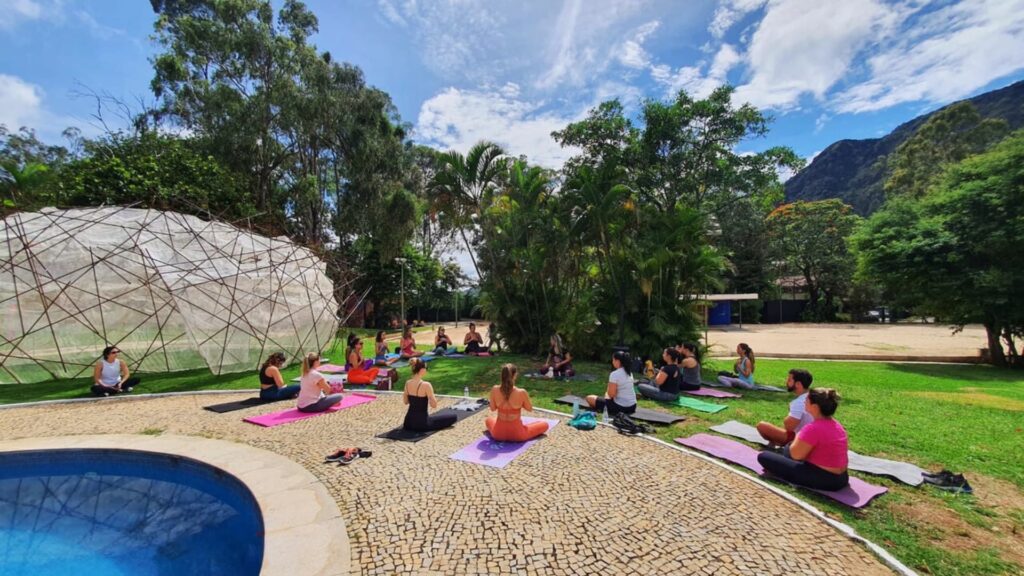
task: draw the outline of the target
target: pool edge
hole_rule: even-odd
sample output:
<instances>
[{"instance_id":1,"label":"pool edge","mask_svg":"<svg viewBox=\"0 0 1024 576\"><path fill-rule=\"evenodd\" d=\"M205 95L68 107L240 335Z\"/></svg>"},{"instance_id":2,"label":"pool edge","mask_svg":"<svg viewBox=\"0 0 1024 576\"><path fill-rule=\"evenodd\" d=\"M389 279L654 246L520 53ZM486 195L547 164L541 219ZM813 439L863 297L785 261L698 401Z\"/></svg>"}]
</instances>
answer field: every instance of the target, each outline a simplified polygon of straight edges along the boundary
<instances>
[{"instance_id":1,"label":"pool edge","mask_svg":"<svg viewBox=\"0 0 1024 576\"><path fill-rule=\"evenodd\" d=\"M263 517L265 532L263 561L260 574L264 576L279 576L295 574L328 575L350 574L351 552L346 526L335 501L319 480L303 466L276 453L229 441L178 435L147 436L143 435L84 435L31 438L0 441L0 452L82 448L117 449L175 455L204 463L232 475L252 493Z\"/></svg>"}]
</instances>

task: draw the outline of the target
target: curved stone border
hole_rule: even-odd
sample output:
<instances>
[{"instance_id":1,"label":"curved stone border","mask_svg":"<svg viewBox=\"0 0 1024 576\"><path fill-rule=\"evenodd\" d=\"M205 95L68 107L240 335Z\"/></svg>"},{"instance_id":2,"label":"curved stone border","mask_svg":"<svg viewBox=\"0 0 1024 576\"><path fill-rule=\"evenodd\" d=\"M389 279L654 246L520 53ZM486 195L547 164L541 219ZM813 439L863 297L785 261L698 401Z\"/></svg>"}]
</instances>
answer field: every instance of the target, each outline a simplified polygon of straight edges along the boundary
<instances>
[{"instance_id":1,"label":"curved stone border","mask_svg":"<svg viewBox=\"0 0 1024 576\"><path fill-rule=\"evenodd\" d=\"M263 561L260 574L264 576L317 575L348 575L351 563L349 539L344 521L333 498L322 484L304 467L283 456L249 446L221 440L175 435L156 436L134 435L85 435L19 439L0 442L0 452L57 449L91 448L120 449L175 455L196 460L220 469L236 477L253 493L263 516L265 535Z\"/></svg>"}]
</instances>

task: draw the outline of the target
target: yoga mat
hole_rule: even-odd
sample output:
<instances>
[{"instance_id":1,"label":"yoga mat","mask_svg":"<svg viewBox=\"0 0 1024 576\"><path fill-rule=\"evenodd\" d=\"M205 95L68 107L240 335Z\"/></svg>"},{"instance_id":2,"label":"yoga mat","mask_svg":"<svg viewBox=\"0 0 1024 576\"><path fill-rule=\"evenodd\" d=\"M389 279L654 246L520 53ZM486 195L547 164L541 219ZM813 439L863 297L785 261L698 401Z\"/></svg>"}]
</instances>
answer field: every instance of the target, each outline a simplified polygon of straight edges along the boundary
<instances>
[{"instance_id":1,"label":"yoga mat","mask_svg":"<svg viewBox=\"0 0 1024 576\"><path fill-rule=\"evenodd\" d=\"M735 441L707 434L697 434L687 438L675 438L676 443L692 448L746 468L760 475L764 473L764 469L757 460L758 451L750 447ZM867 483L850 476L848 486L838 491L828 491L818 490L797 486L823 495L852 508L861 508L865 506L874 498L887 492L887 488Z\"/></svg>"},{"instance_id":2,"label":"yoga mat","mask_svg":"<svg viewBox=\"0 0 1024 576\"><path fill-rule=\"evenodd\" d=\"M657 424L670 424L686 420L685 416L653 410L638 406L633 414L629 415L631 418ZM555 403L569 405L573 405L574 401L578 401L581 409L592 411L585 399L572 395L567 395L554 400Z\"/></svg>"},{"instance_id":3,"label":"yoga mat","mask_svg":"<svg viewBox=\"0 0 1024 576\"><path fill-rule=\"evenodd\" d=\"M244 421L265 427L271 427L338 411L347 408L374 401L376 396L353 393L344 397L342 401L325 411L321 412L306 413L294 408L288 410L251 417L243 418Z\"/></svg>"},{"instance_id":4,"label":"yoga mat","mask_svg":"<svg viewBox=\"0 0 1024 576\"><path fill-rule=\"evenodd\" d=\"M548 378L544 373L532 372L524 375L526 378L539 380L562 381L572 381L593 382L597 380L597 378L590 374L582 373L578 373L570 377L558 377Z\"/></svg>"},{"instance_id":5,"label":"yoga mat","mask_svg":"<svg viewBox=\"0 0 1024 576\"><path fill-rule=\"evenodd\" d=\"M539 437L523 443L515 442L501 442L492 440L488 434L485 434L478 439L450 456L451 459L499 468L503 468L537 441ZM543 420L549 423L548 434L560 421L556 419L542 419L526 417L522 417L522 421L527 424L534 421Z\"/></svg>"},{"instance_id":6,"label":"yoga mat","mask_svg":"<svg viewBox=\"0 0 1024 576\"><path fill-rule=\"evenodd\" d=\"M388 365L393 368L400 368L409 366L409 360L399 360ZM424 355L419 358L425 363L427 363L437 359L439 356L428 355Z\"/></svg>"},{"instance_id":7,"label":"yoga mat","mask_svg":"<svg viewBox=\"0 0 1024 576\"><path fill-rule=\"evenodd\" d=\"M680 396L677 400L676 404L681 407L688 408L707 413L716 413L728 408L725 405L710 403L693 398L682 396Z\"/></svg>"},{"instance_id":8,"label":"yoga mat","mask_svg":"<svg viewBox=\"0 0 1024 576\"><path fill-rule=\"evenodd\" d=\"M755 384L753 388L755 390L775 392L788 392L785 388L767 385ZM701 385L718 388L731 388L731 386L724 385L716 380L712 381L702 380Z\"/></svg>"},{"instance_id":9,"label":"yoga mat","mask_svg":"<svg viewBox=\"0 0 1024 576\"><path fill-rule=\"evenodd\" d=\"M388 439L400 441L417 442L445 429L429 431L409 431L400 426L394 429L376 436L378 438ZM482 398L481 401L472 404L473 410L461 410L456 407L463 404L463 403L437 411L430 416L452 414L456 416L456 424L469 417L480 412L488 406L488 402Z\"/></svg>"},{"instance_id":10,"label":"yoga mat","mask_svg":"<svg viewBox=\"0 0 1024 576\"><path fill-rule=\"evenodd\" d=\"M255 398L250 398L238 401L230 402L208 406L204 406L203 409L217 413L225 413L234 411L271 402L274 401L265 401L257 397Z\"/></svg>"},{"instance_id":11,"label":"yoga mat","mask_svg":"<svg viewBox=\"0 0 1024 576\"><path fill-rule=\"evenodd\" d=\"M347 371L344 366L333 364L322 364L317 370L324 374L331 373L343 373Z\"/></svg>"},{"instance_id":12,"label":"yoga mat","mask_svg":"<svg viewBox=\"0 0 1024 576\"><path fill-rule=\"evenodd\" d=\"M915 465L909 463L861 455L853 451L848 451L849 466L851 470L889 477L912 486L919 486L923 481L924 470ZM735 421L730 421L709 428L719 433L740 438L753 443L764 445L768 444L767 440L763 439L754 427Z\"/></svg>"},{"instance_id":13,"label":"yoga mat","mask_svg":"<svg viewBox=\"0 0 1024 576\"><path fill-rule=\"evenodd\" d=\"M743 397L739 394L706 388L702 388L697 390L684 390L682 392L688 395L721 398L739 398Z\"/></svg>"},{"instance_id":14,"label":"yoga mat","mask_svg":"<svg viewBox=\"0 0 1024 576\"><path fill-rule=\"evenodd\" d=\"M329 384L339 383L346 384L348 377L347 373L332 374L326 373L328 374L323 374L324 380ZM292 379L293 382L301 382L301 376Z\"/></svg>"}]
</instances>

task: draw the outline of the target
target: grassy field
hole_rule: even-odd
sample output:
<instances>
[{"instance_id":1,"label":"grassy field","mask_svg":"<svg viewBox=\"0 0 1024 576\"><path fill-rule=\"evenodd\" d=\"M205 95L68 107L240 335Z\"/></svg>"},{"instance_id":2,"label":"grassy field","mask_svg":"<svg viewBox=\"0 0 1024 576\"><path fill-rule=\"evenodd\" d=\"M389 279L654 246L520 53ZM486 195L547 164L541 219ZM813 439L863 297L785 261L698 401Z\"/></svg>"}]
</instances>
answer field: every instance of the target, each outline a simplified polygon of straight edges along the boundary
<instances>
[{"instance_id":1,"label":"grassy field","mask_svg":"<svg viewBox=\"0 0 1024 576\"><path fill-rule=\"evenodd\" d=\"M958 575L1023 573L1024 569L1024 379L1023 373L978 366L760 360L756 368L759 382L781 385L789 368L799 365L813 372L816 386L837 387L843 398L837 417L848 430L852 449L864 454L907 460L930 470L945 468L965 473L977 493L972 497L951 495L926 486L913 488L877 477L861 476L891 490L860 513L851 511L804 491L794 492L893 552L903 562L922 573ZM657 430L657 436L665 440L706 431L708 426L733 419L752 424L760 420L782 421L790 395L766 392L744 392L744 398L720 401L730 408L713 415L663 405L658 408L685 414L687 421ZM505 355L491 358L443 359L430 363L428 377L439 393L461 394L465 386L480 397L498 380L502 363L515 361L523 371L540 363L522 356ZM214 376L200 371L145 376L138 391L146 393L225 389L255 389L254 374ZM609 366L578 362L576 370L598 376L596 383L521 380L539 407L567 411L552 401L563 394L602 394ZM26 385L0 385L0 403L6 403L88 396L86 379ZM707 377L727 365L706 364ZM328 352L334 362L343 361L341 349ZM288 379L299 371L294 365L283 372Z\"/></svg>"}]
</instances>

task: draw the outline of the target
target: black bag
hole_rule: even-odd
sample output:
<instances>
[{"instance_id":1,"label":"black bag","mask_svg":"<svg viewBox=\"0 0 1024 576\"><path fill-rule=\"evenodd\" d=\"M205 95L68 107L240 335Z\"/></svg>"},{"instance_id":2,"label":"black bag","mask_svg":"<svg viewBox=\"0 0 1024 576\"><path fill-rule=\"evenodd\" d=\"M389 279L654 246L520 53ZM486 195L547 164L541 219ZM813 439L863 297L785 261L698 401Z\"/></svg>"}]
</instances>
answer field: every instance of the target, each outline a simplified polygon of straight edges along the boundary
<instances>
[{"instance_id":1,"label":"black bag","mask_svg":"<svg viewBox=\"0 0 1024 576\"><path fill-rule=\"evenodd\" d=\"M653 430L647 425L637 422L624 413L618 413L613 420L612 424L620 433L628 435L633 435L650 433Z\"/></svg>"},{"instance_id":2,"label":"black bag","mask_svg":"<svg viewBox=\"0 0 1024 576\"><path fill-rule=\"evenodd\" d=\"M734 373L727 371L719 371L717 376L723 376L729 378L738 378L738 375Z\"/></svg>"}]
</instances>

